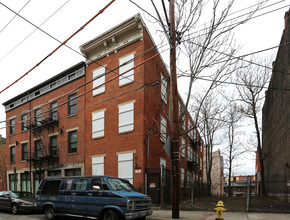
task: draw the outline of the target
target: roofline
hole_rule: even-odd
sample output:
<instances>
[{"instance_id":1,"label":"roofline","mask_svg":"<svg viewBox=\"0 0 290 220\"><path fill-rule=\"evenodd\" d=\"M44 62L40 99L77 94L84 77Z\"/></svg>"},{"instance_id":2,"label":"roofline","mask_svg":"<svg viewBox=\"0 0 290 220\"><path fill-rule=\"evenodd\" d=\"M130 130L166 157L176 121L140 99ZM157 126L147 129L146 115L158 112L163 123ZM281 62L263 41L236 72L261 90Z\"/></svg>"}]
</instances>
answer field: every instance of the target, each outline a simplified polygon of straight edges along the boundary
<instances>
[{"instance_id":1,"label":"roofline","mask_svg":"<svg viewBox=\"0 0 290 220\"><path fill-rule=\"evenodd\" d=\"M37 85L22 93L8 100L1 104L4 106L5 106L17 100L26 95L31 93L36 90L50 83L72 71L80 68L86 65L84 61L82 61L78 63L65 70L58 74Z\"/></svg>"}]
</instances>

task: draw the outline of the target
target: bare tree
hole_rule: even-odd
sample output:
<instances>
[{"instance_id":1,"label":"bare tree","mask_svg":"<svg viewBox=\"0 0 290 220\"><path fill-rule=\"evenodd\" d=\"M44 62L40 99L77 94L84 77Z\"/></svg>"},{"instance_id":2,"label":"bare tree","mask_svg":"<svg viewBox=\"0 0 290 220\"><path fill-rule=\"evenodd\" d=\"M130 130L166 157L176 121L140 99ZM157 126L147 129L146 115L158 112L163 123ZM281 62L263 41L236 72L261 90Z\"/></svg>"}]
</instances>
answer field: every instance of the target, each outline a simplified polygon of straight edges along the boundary
<instances>
[{"instance_id":1,"label":"bare tree","mask_svg":"<svg viewBox=\"0 0 290 220\"><path fill-rule=\"evenodd\" d=\"M269 67L269 61L263 61L263 65L251 65L239 71L236 76L236 82L240 85L237 85L237 89L239 96L239 100L243 103L240 109L244 115L252 120L255 129L256 139L256 146L261 167L261 190L260 192L262 196L266 194L264 178L264 163L263 163L267 156L267 152L263 152L261 141L261 127L260 114L262 106L262 102L264 99L264 91L265 87L268 82L271 72Z\"/></svg>"},{"instance_id":2,"label":"bare tree","mask_svg":"<svg viewBox=\"0 0 290 220\"><path fill-rule=\"evenodd\" d=\"M240 156L247 151L243 149L242 144L239 140L238 136L242 133L238 130L241 126L240 122L243 116L239 110L239 108L237 104L233 102L229 102L227 105L227 109L225 113L225 133L224 135L228 141L228 146L223 149L223 153L226 166L225 165L225 169L228 169L228 180L229 178L228 187L228 196L232 196L231 187L231 183L230 181L233 169L234 169L234 163L238 158Z\"/></svg>"},{"instance_id":3,"label":"bare tree","mask_svg":"<svg viewBox=\"0 0 290 220\"><path fill-rule=\"evenodd\" d=\"M212 156L214 146L216 145L215 138L217 131L221 129L224 123L222 118L223 116L224 107L218 98L213 94L215 93L211 93L204 99L202 96L196 97L196 108L200 108L200 114L198 126L205 142L206 143L205 148L205 166L206 170L207 188L207 194L210 195L211 193L211 186L212 182L211 179L211 175L213 159L213 154ZM202 106L201 104L202 101Z\"/></svg>"}]
</instances>

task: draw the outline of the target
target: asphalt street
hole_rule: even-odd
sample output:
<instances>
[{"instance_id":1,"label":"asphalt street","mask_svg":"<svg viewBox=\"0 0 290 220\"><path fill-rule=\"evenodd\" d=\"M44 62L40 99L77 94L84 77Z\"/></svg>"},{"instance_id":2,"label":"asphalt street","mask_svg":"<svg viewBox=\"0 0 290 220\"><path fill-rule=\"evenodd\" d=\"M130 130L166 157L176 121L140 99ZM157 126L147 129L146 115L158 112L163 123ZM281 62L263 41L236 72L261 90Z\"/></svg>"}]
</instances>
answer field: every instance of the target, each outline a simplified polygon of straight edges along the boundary
<instances>
[{"instance_id":1,"label":"asphalt street","mask_svg":"<svg viewBox=\"0 0 290 220\"><path fill-rule=\"evenodd\" d=\"M270 220L274 219L279 220L290 220L290 214L280 213L250 213L242 212L244 213L238 212L226 212L224 215L224 220L228 220L232 219L237 220ZM197 220L215 220L215 212L189 211L180 211L180 219L185 220L190 220L188 219ZM9 219L18 220L45 220L44 214L24 214L14 215L10 212L6 212L0 211L0 220L5 220ZM166 220L171 219L171 210L154 210L153 215L146 218L149 220ZM80 218L64 217L58 219L69 220L82 219Z\"/></svg>"}]
</instances>

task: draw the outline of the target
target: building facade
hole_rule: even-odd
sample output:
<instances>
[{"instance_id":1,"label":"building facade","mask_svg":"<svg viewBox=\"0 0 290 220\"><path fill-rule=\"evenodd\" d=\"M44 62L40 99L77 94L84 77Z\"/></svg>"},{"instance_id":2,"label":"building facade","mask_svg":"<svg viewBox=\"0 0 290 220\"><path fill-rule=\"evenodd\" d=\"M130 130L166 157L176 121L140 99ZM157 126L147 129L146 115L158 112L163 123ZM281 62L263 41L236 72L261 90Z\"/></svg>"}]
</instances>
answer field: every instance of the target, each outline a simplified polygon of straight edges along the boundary
<instances>
[{"instance_id":1,"label":"building facade","mask_svg":"<svg viewBox=\"0 0 290 220\"><path fill-rule=\"evenodd\" d=\"M265 188L268 195L277 197L283 199L288 199L289 195L290 165L290 125L290 96L289 92L290 84L290 46L288 42L290 41L290 9L285 15L285 29L284 29L275 62L273 64L273 70L268 90L267 90L263 108L262 127L262 144L263 154L265 158L264 162Z\"/></svg>"},{"instance_id":2,"label":"building facade","mask_svg":"<svg viewBox=\"0 0 290 220\"><path fill-rule=\"evenodd\" d=\"M248 188L250 191L250 195L255 195L255 187L256 179L255 175L247 175L249 176L243 175L239 175L241 176L232 176L230 181L231 183L231 191L233 196L246 195ZM227 194L228 190L229 179L228 177L224 177L224 183L225 191Z\"/></svg>"},{"instance_id":3,"label":"building facade","mask_svg":"<svg viewBox=\"0 0 290 220\"><path fill-rule=\"evenodd\" d=\"M115 176L128 179L140 191L151 195L160 203L162 190L170 182L164 182L162 177L170 167L170 159L164 147L168 137L169 127L169 76L168 72L142 19L138 14L79 47L86 58L86 62L81 62L47 81L4 103L8 123L7 136L7 151L10 156L8 162L8 180L10 190L15 186L22 189L35 190L40 178L48 176L103 175ZM185 197L187 191L198 191L198 185L202 177L202 141L187 110L182 123L180 142L181 184ZM28 182L22 181L25 173L33 186L28 186ZM185 107L180 97L179 106L180 112ZM23 158L23 149L27 149L27 158ZM155 178L157 172L160 178ZM23 143L27 148L22 147Z\"/></svg>"},{"instance_id":4,"label":"building facade","mask_svg":"<svg viewBox=\"0 0 290 220\"><path fill-rule=\"evenodd\" d=\"M0 191L5 190L6 190L6 138L3 138L0 134Z\"/></svg>"},{"instance_id":5,"label":"building facade","mask_svg":"<svg viewBox=\"0 0 290 220\"><path fill-rule=\"evenodd\" d=\"M223 196L224 194L224 169L223 158L219 149L218 150L212 153L212 158L211 177L211 195L218 196ZM206 162L204 163L203 172L203 181L206 187L207 182L206 173ZM204 157L204 161L206 161L205 157L205 153L203 156Z\"/></svg>"}]
</instances>

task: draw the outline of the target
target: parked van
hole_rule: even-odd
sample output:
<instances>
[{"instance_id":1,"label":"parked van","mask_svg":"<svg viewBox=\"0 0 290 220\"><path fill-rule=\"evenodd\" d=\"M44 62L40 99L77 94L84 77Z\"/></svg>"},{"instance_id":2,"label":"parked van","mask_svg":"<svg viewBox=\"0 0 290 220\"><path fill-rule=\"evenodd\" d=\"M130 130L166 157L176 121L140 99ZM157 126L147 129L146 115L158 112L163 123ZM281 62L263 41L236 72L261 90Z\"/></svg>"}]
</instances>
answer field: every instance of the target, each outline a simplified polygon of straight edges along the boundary
<instances>
[{"instance_id":1,"label":"parked van","mask_svg":"<svg viewBox=\"0 0 290 220\"><path fill-rule=\"evenodd\" d=\"M42 180L36 194L36 203L38 208L44 212L47 219L53 219L57 216L69 216L92 217L105 220L137 219L144 220L148 216L152 214L152 202L150 197L144 194L138 193L128 180L114 177L104 176L95 176L91 177L75 177L53 178L46 178Z\"/></svg>"}]
</instances>

